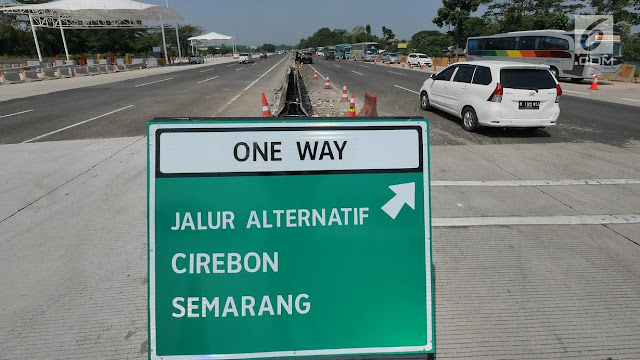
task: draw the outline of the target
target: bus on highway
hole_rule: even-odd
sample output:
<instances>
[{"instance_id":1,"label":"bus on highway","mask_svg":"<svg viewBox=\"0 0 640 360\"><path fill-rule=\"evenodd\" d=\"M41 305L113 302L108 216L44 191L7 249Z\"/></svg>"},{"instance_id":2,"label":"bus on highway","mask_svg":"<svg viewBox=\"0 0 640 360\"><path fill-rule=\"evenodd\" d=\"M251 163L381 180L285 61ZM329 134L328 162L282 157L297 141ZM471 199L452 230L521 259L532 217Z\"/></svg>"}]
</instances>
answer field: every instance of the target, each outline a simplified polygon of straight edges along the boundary
<instances>
[{"instance_id":1,"label":"bus on highway","mask_svg":"<svg viewBox=\"0 0 640 360\"><path fill-rule=\"evenodd\" d=\"M379 44L375 42L362 42L364 43L351 44L351 54L350 58L357 61L373 61L378 59L379 53Z\"/></svg>"},{"instance_id":2,"label":"bus on highway","mask_svg":"<svg viewBox=\"0 0 640 360\"><path fill-rule=\"evenodd\" d=\"M350 44L346 44L342 43L344 44L338 44L335 46L336 50L336 55L339 59L340 58L348 59L350 54Z\"/></svg>"},{"instance_id":3,"label":"bus on highway","mask_svg":"<svg viewBox=\"0 0 640 360\"><path fill-rule=\"evenodd\" d=\"M466 52L468 60L491 60L514 61L549 65L551 71L556 78L569 78L578 82L585 78L593 78L595 74L600 78L607 79L617 74L622 62L620 34L602 35L580 31L546 30L537 30L535 31L521 31L478 37L470 37L467 41ZM601 44L612 45L612 54L595 54L581 49L597 48ZM583 45L576 49L576 36Z\"/></svg>"}]
</instances>

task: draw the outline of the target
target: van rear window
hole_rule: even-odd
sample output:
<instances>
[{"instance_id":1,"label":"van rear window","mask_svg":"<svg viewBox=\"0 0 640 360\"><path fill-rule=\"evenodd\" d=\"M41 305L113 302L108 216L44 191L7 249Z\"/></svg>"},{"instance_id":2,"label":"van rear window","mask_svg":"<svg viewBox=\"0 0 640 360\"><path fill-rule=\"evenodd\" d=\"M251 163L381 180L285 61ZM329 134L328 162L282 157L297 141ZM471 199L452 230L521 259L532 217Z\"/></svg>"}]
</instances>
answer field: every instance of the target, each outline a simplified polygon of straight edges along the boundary
<instances>
[{"instance_id":1,"label":"van rear window","mask_svg":"<svg viewBox=\"0 0 640 360\"><path fill-rule=\"evenodd\" d=\"M554 89L556 84L552 74L548 70L536 69L502 69L500 72L500 82L504 88L521 89Z\"/></svg>"}]
</instances>

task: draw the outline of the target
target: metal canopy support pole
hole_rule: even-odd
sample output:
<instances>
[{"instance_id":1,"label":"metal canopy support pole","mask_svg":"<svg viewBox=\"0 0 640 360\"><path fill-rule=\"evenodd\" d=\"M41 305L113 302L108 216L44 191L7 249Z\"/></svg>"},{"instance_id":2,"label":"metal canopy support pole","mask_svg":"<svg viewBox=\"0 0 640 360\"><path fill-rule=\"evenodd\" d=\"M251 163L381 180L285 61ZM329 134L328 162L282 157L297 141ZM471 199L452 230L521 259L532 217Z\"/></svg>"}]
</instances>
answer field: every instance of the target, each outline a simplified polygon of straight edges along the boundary
<instances>
[{"instance_id":1,"label":"metal canopy support pole","mask_svg":"<svg viewBox=\"0 0 640 360\"><path fill-rule=\"evenodd\" d=\"M43 61L41 53L37 36L33 20L32 14L30 12L29 17L30 23L32 30L33 35L39 60L41 62Z\"/></svg>"},{"instance_id":2,"label":"metal canopy support pole","mask_svg":"<svg viewBox=\"0 0 640 360\"><path fill-rule=\"evenodd\" d=\"M62 22L60 19L60 29L61 33L66 56L65 60L71 60L69 54L68 48L65 36L64 31L62 24Z\"/></svg>"},{"instance_id":3,"label":"metal canopy support pole","mask_svg":"<svg viewBox=\"0 0 640 360\"><path fill-rule=\"evenodd\" d=\"M164 27L164 25L162 15L160 15L161 27L162 36L164 49L165 55L165 64L169 66L168 57L166 42Z\"/></svg>"},{"instance_id":4,"label":"metal canopy support pole","mask_svg":"<svg viewBox=\"0 0 640 360\"><path fill-rule=\"evenodd\" d=\"M181 64L182 61L182 56L180 43L179 32L179 25L180 24L176 23L176 34L178 50L179 60Z\"/></svg>"}]
</instances>

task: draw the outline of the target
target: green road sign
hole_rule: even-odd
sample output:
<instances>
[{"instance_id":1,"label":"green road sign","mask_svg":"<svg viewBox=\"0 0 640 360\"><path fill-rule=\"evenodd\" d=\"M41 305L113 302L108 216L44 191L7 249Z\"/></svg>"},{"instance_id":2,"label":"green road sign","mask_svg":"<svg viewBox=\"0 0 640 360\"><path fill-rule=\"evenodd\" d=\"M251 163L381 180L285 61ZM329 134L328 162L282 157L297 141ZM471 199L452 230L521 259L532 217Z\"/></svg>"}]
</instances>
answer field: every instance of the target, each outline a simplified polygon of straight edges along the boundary
<instances>
[{"instance_id":1,"label":"green road sign","mask_svg":"<svg viewBox=\"0 0 640 360\"><path fill-rule=\"evenodd\" d=\"M430 228L428 124L425 120L377 120L285 123L281 120L265 122L153 122L148 125L149 209L149 355L151 359L230 359L299 356L434 352L434 336Z\"/></svg>"}]
</instances>

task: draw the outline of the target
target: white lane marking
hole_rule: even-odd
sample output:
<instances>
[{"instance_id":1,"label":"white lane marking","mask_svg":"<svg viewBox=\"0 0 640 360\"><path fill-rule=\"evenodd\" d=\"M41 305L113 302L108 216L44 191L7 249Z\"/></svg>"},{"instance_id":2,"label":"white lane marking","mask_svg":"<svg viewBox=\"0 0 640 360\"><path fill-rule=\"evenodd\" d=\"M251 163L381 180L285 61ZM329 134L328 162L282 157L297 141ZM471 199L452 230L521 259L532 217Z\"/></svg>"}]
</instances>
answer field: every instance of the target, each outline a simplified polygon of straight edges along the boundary
<instances>
[{"instance_id":1,"label":"white lane marking","mask_svg":"<svg viewBox=\"0 0 640 360\"><path fill-rule=\"evenodd\" d=\"M238 71L243 69L246 67L242 67L237 69L234 71Z\"/></svg>"},{"instance_id":2,"label":"white lane marking","mask_svg":"<svg viewBox=\"0 0 640 360\"><path fill-rule=\"evenodd\" d=\"M198 84L199 84L215 79L219 77L220 76L216 76L209 78L198 82Z\"/></svg>"},{"instance_id":3,"label":"white lane marking","mask_svg":"<svg viewBox=\"0 0 640 360\"><path fill-rule=\"evenodd\" d=\"M289 57L285 57L282 59L277 63L269 69L258 78L245 88L233 98L228 102L219 110L214 114L214 115L222 112L245 92L258 82L259 80L265 76L272 70L276 67L283 61L287 59Z\"/></svg>"},{"instance_id":4,"label":"white lane marking","mask_svg":"<svg viewBox=\"0 0 640 360\"><path fill-rule=\"evenodd\" d=\"M507 187L534 186L561 186L584 185L617 185L640 184L640 179L571 179L569 180L516 180L494 181L431 181L431 186L462 186Z\"/></svg>"},{"instance_id":5,"label":"white lane marking","mask_svg":"<svg viewBox=\"0 0 640 360\"><path fill-rule=\"evenodd\" d=\"M200 73L211 71L216 69L215 68L214 66L213 68L204 70L201 70Z\"/></svg>"},{"instance_id":6,"label":"white lane marking","mask_svg":"<svg viewBox=\"0 0 640 360\"><path fill-rule=\"evenodd\" d=\"M325 78L325 79L327 78L323 75L316 69L311 65L309 65L309 67L318 73L318 74L320 78ZM337 91L341 93L342 91L342 89L337 87L331 82L330 83L331 87Z\"/></svg>"},{"instance_id":7,"label":"white lane marking","mask_svg":"<svg viewBox=\"0 0 640 360\"><path fill-rule=\"evenodd\" d=\"M563 92L574 93L586 95L589 95L589 93L574 91L568 90L564 90L563 88Z\"/></svg>"},{"instance_id":8,"label":"white lane marking","mask_svg":"<svg viewBox=\"0 0 640 360\"><path fill-rule=\"evenodd\" d=\"M640 102L640 100L636 99L625 98L621 98L621 100L625 100L630 101Z\"/></svg>"},{"instance_id":9,"label":"white lane marking","mask_svg":"<svg viewBox=\"0 0 640 360\"><path fill-rule=\"evenodd\" d=\"M369 66L362 65L358 65L365 68L368 68Z\"/></svg>"},{"instance_id":10,"label":"white lane marking","mask_svg":"<svg viewBox=\"0 0 640 360\"><path fill-rule=\"evenodd\" d=\"M419 94L419 92L406 88L402 87L403 86L394 85L395 87L411 92L417 94Z\"/></svg>"},{"instance_id":11,"label":"white lane marking","mask_svg":"<svg viewBox=\"0 0 640 360\"><path fill-rule=\"evenodd\" d=\"M227 67L235 65L235 63L233 64L226 65Z\"/></svg>"},{"instance_id":12,"label":"white lane marking","mask_svg":"<svg viewBox=\"0 0 640 360\"><path fill-rule=\"evenodd\" d=\"M363 76L365 75L356 71L351 70L353 71L352 72Z\"/></svg>"},{"instance_id":13,"label":"white lane marking","mask_svg":"<svg viewBox=\"0 0 640 360\"><path fill-rule=\"evenodd\" d=\"M34 111L33 109L29 109L31 110L27 110L15 113L4 115L0 116L0 118L2 118L9 117L26 113Z\"/></svg>"},{"instance_id":14,"label":"white lane marking","mask_svg":"<svg viewBox=\"0 0 640 360\"><path fill-rule=\"evenodd\" d=\"M336 64L334 64L334 66L339 68L342 67Z\"/></svg>"},{"instance_id":15,"label":"white lane marking","mask_svg":"<svg viewBox=\"0 0 640 360\"><path fill-rule=\"evenodd\" d=\"M124 107L92 118L87 120L82 121L78 123L62 128L39 136L22 142L23 144L31 142L48 136L68 129L78 126L91 121L96 120L109 115L125 110L134 106L135 105L129 105Z\"/></svg>"},{"instance_id":16,"label":"white lane marking","mask_svg":"<svg viewBox=\"0 0 640 360\"><path fill-rule=\"evenodd\" d=\"M159 80L147 83L137 85L134 87L140 87L148 85L153 84L170 80L174 79L172 78L167 78L165 79Z\"/></svg>"},{"instance_id":17,"label":"white lane marking","mask_svg":"<svg viewBox=\"0 0 640 360\"><path fill-rule=\"evenodd\" d=\"M640 223L640 214L621 214L617 215L587 215L565 216L538 216L528 217L524 216L504 217L474 217L452 218L432 218L432 226L437 227L455 227L478 226L498 226L521 225L593 225L616 224L633 224Z\"/></svg>"},{"instance_id":18,"label":"white lane marking","mask_svg":"<svg viewBox=\"0 0 640 360\"><path fill-rule=\"evenodd\" d=\"M403 76L407 76L408 75L392 71L387 71L390 73L391 73Z\"/></svg>"}]
</instances>

